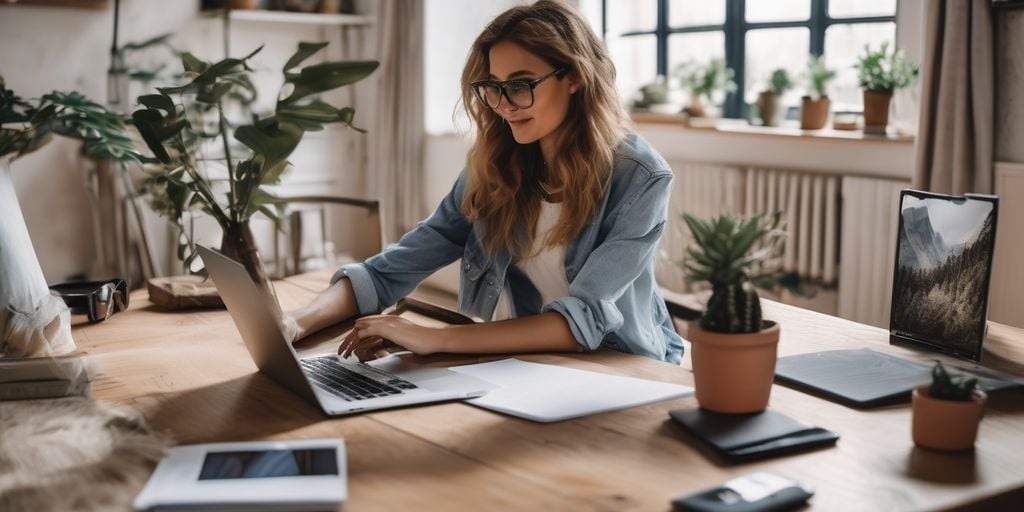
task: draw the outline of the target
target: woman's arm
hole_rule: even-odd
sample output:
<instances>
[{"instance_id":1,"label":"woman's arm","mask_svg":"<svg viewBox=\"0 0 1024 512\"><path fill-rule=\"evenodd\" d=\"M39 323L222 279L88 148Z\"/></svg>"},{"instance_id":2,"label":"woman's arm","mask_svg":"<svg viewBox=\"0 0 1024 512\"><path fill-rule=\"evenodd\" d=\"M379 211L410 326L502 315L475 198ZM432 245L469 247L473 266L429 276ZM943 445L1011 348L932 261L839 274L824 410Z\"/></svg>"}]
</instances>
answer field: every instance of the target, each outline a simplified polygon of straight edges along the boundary
<instances>
[{"instance_id":1,"label":"woman's arm","mask_svg":"<svg viewBox=\"0 0 1024 512\"><path fill-rule=\"evenodd\" d=\"M371 359L381 354L380 350L385 348L385 340L398 344L418 354L427 354L439 352L458 353L576 352L583 349L575 340L564 317L557 313L543 313L509 320L463 325L453 325L437 328L422 326L400 317L385 315L360 318L339 348L339 354L346 357L354 353L360 360Z\"/></svg>"},{"instance_id":2,"label":"woman's arm","mask_svg":"<svg viewBox=\"0 0 1024 512\"><path fill-rule=\"evenodd\" d=\"M334 324L345 320L357 314L358 308L352 286L348 278L341 278L327 289L322 292L309 304L286 315L284 320L285 334L289 341L297 341L308 335Z\"/></svg>"}]
</instances>

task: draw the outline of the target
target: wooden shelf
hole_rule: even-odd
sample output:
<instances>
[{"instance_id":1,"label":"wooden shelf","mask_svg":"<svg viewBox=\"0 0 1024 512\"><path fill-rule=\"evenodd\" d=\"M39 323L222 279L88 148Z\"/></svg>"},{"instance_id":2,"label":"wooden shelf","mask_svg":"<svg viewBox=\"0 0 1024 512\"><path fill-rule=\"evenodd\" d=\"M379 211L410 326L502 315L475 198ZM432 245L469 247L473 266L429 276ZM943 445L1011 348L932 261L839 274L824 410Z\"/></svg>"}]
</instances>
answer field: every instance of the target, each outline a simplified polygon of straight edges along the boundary
<instances>
[{"instance_id":1,"label":"wooden shelf","mask_svg":"<svg viewBox=\"0 0 1024 512\"><path fill-rule=\"evenodd\" d=\"M232 21L289 24L323 25L338 26L370 26L374 19L370 16L346 14L330 14L264 10L253 9L251 10L230 10L230 17ZM219 16L220 12L211 12L211 16Z\"/></svg>"}]
</instances>

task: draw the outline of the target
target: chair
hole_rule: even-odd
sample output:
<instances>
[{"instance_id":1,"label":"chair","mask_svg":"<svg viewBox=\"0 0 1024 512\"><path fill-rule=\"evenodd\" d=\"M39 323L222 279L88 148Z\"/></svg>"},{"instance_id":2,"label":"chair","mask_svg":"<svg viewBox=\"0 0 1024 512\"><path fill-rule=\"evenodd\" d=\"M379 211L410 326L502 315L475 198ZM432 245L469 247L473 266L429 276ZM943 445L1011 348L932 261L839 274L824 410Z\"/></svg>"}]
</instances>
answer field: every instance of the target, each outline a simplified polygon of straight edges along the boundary
<instances>
[{"instance_id":1,"label":"chair","mask_svg":"<svg viewBox=\"0 0 1024 512\"><path fill-rule=\"evenodd\" d=\"M282 196L279 201L287 205L286 214L274 222L277 232L284 233L284 237L275 237L273 253L275 264L274 274L280 278L316 269L305 264L307 258L303 257L304 226L308 215L319 215L320 257L325 263L333 256L323 249L329 240L327 211L329 206L339 206L361 210L365 216L352 216L357 221L354 225L358 239L342 245L335 245L341 252L346 253L353 261L360 261L379 252L383 247L383 228L380 214L379 201L328 195ZM286 248L282 249L281 238L286 239Z\"/></svg>"}]
</instances>

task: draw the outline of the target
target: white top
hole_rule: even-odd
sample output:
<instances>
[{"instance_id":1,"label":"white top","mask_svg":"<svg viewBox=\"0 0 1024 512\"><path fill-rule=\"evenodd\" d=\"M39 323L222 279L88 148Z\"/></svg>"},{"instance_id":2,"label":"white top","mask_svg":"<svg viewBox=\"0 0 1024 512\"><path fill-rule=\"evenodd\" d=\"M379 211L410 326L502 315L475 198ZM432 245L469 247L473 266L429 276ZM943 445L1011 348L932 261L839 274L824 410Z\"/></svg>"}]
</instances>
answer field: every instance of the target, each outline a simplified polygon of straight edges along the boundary
<instances>
[{"instance_id":1,"label":"white top","mask_svg":"<svg viewBox=\"0 0 1024 512\"><path fill-rule=\"evenodd\" d=\"M517 263L516 267L526 275L540 294L542 306L555 300L569 295L569 286L565 270L565 245L543 247L540 251L559 218L562 208L561 203L553 203L542 201L535 232L536 234L529 252L532 256ZM501 294L492 320L500 320L514 318L514 314L510 289L506 283Z\"/></svg>"}]
</instances>

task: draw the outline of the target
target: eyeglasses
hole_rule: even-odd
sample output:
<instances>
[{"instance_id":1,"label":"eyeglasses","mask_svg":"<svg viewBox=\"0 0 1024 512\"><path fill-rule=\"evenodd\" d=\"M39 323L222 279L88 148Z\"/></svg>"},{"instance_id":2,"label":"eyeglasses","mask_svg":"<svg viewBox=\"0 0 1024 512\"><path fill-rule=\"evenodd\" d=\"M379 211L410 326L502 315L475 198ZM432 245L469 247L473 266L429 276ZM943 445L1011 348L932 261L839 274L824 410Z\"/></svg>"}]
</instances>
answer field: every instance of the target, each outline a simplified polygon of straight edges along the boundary
<instances>
[{"instance_id":1,"label":"eyeglasses","mask_svg":"<svg viewBox=\"0 0 1024 512\"><path fill-rule=\"evenodd\" d=\"M534 100L534 88L553 75L560 79L567 73L568 67L562 67L532 81L522 80L511 80L505 81L483 80L472 82L471 84L480 100L493 109L497 109L500 104L503 95L515 108L526 109L532 107Z\"/></svg>"},{"instance_id":2,"label":"eyeglasses","mask_svg":"<svg viewBox=\"0 0 1024 512\"><path fill-rule=\"evenodd\" d=\"M59 294L73 313L86 313L90 323L102 321L114 313L128 308L129 295L126 282L121 279L114 279L109 281L77 282L70 282L53 285L48 287Z\"/></svg>"}]
</instances>

